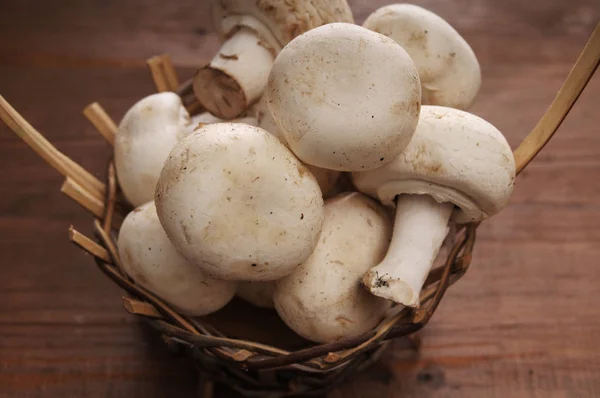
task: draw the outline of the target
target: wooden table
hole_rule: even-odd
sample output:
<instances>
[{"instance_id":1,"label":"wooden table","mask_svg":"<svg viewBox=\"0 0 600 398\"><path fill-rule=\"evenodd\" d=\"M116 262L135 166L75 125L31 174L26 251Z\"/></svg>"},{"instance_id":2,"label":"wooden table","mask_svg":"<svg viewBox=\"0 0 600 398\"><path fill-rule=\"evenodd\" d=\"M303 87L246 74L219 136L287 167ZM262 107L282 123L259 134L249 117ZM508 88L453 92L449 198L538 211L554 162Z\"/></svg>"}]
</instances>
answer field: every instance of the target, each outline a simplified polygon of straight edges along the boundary
<instances>
[{"instance_id":1,"label":"wooden table","mask_svg":"<svg viewBox=\"0 0 600 398\"><path fill-rule=\"evenodd\" d=\"M551 143L520 177L508 209L481 226L473 266L464 279L451 288L431 323L422 334L421 352L409 357L392 348L378 366L332 393L330 397L600 397L600 83L596 75ZM92 217L58 191L63 178L39 159L20 139L1 124L0 141L0 387L0 397L199 397L197 375L186 359L173 359L156 336L121 307L122 292L97 271L91 259L67 241L67 228L71 224L89 234ZM0 93L61 150L102 179L110 148L81 114L82 107L97 99L117 121L134 101L154 90L144 59L169 51L182 77L189 77L219 46L211 31L205 3L199 0L66 1L3 0L0 15ZM470 42L481 62L484 82L473 112L495 124L515 147L545 111L600 17L599 0L505 0L421 0L416 2L444 16ZM355 0L350 2L359 23L383 1ZM219 385L216 397L237 396Z\"/></svg>"}]
</instances>

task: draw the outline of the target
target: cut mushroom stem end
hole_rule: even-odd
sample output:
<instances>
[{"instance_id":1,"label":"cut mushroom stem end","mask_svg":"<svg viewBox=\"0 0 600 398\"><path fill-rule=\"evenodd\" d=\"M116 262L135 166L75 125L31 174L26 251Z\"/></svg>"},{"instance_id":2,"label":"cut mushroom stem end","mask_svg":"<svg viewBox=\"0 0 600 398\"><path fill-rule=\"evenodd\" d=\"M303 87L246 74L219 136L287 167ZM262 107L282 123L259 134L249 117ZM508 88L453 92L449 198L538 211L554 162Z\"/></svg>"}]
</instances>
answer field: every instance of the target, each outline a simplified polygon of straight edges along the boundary
<instances>
[{"instance_id":1,"label":"cut mushroom stem end","mask_svg":"<svg viewBox=\"0 0 600 398\"><path fill-rule=\"evenodd\" d=\"M218 54L212 59L211 63L197 72L193 83L195 95L204 108L217 117L228 120L238 117L251 105L259 100L267 83L268 76L274 61L274 56L271 50L265 46L261 40L253 30L246 28L241 28L222 45Z\"/></svg>"},{"instance_id":2,"label":"cut mushroom stem end","mask_svg":"<svg viewBox=\"0 0 600 398\"><path fill-rule=\"evenodd\" d=\"M396 204L396 211L393 235L388 251L382 262L369 270L364 276L362 281L372 294L388 299L408 307L418 308L420 304L419 299L420 292L437 255L449 231L449 220L455 205L448 203L439 203L432 197L428 195L411 195L405 194L397 197Z\"/></svg>"}]
</instances>

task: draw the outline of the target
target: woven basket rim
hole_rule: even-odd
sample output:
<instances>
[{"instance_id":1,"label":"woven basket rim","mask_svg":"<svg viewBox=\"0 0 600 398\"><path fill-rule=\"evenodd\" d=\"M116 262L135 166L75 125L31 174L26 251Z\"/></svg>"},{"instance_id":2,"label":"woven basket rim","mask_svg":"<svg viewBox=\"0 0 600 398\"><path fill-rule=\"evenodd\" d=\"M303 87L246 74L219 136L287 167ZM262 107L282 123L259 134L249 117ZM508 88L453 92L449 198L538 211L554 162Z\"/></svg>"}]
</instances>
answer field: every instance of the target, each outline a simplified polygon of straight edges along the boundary
<instances>
[{"instance_id":1,"label":"woven basket rim","mask_svg":"<svg viewBox=\"0 0 600 398\"><path fill-rule=\"evenodd\" d=\"M116 218L123 217L132 209L122 198L112 159L108 166L104 212L103 216L95 219L94 224L95 241L110 255L108 259L95 256L96 264L110 279L130 294L126 306L127 312L146 318L152 326L166 336L187 344L192 347L211 349L213 354L225 360L231 361L241 368L255 370L279 368L289 366L298 370L327 372L348 362L354 357L390 339L411 335L424 327L430 320L448 288L459 280L467 271L471 262L478 223L466 224L457 230L454 244L443 266L433 269L430 273L423 287L420 300L422 305L417 311L409 308L399 308L370 331L361 335L330 343L314 343L310 347L294 351L290 351L266 344L246 340L227 337L207 323L180 314L161 299L132 281L122 269L114 234L107 233L115 228Z\"/></svg>"}]
</instances>

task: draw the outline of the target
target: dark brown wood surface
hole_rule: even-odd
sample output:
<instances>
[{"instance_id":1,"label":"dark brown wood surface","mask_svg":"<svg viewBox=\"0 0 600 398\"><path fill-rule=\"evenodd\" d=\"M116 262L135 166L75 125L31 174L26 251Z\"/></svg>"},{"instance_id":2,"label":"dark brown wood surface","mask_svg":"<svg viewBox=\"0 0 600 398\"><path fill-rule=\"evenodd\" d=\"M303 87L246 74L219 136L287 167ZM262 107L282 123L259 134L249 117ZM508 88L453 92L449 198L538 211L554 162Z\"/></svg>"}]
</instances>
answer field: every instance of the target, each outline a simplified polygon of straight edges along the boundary
<instances>
[{"instance_id":1,"label":"dark brown wood surface","mask_svg":"<svg viewBox=\"0 0 600 398\"><path fill-rule=\"evenodd\" d=\"M333 397L599 397L600 393L600 77L596 75L553 140L520 177L508 209L481 226L473 266L465 278L450 290L429 326L420 335L423 347L413 356L392 348L377 366L329 395ZM121 291L99 273L91 259L68 242L67 229L70 224L89 233L92 217L58 192L63 179L36 156L18 137L0 124L0 397L200 397L196 371L185 359L173 358L154 334L121 308ZM182 78L190 76L195 68L208 61L217 47L203 0L109 0L2 0L0 4L0 93L61 150L101 178L111 150L80 113L84 106L97 99L117 121L138 98L154 91L144 59L163 52L170 52ZM547 108L600 17L599 0L423 0L415 2L441 14L470 42L481 62L484 82L473 112L497 125L515 148ZM358 22L386 1L353 0L351 4ZM223 387L217 387L216 397L237 396Z\"/></svg>"}]
</instances>

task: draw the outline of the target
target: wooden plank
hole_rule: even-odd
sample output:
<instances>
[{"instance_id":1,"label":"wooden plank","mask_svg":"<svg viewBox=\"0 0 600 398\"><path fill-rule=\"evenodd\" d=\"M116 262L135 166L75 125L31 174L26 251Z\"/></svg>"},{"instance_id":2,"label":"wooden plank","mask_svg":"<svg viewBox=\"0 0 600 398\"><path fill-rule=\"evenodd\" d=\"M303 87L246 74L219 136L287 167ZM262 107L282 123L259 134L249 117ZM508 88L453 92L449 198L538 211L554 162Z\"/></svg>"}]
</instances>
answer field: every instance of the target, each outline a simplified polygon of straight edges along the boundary
<instances>
[{"instance_id":1,"label":"wooden plank","mask_svg":"<svg viewBox=\"0 0 600 398\"><path fill-rule=\"evenodd\" d=\"M71 2L67 0L56 0L49 2L35 2L31 0L5 0L0 18L0 57L18 65L60 66L75 65L82 67L143 67L146 58L167 52L172 56L175 64L196 67L209 61L218 48L220 42L212 33L207 1L182 0L175 3L156 0L135 0L124 3L116 0L102 2L102 6L92 1ZM460 0L417 0L412 3L426 7L446 18L463 34L483 58L495 58L507 63L518 61L539 62L559 61L566 57L578 55L579 47L571 47L574 38L587 38L600 16L597 0L575 0L564 2L506 0L501 2L486 0L476 0L466 3ZM371 11L391 1L351 0L351 4L357 22L361 23ZM518 46L511 45L512 41L519 42ZM555 51L558 44L563 51ZM33 5L36 12L31 12Z\"/></svg>"}]
</instances>

